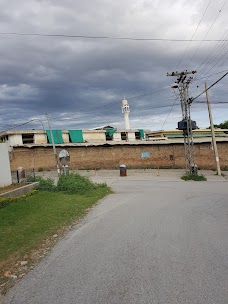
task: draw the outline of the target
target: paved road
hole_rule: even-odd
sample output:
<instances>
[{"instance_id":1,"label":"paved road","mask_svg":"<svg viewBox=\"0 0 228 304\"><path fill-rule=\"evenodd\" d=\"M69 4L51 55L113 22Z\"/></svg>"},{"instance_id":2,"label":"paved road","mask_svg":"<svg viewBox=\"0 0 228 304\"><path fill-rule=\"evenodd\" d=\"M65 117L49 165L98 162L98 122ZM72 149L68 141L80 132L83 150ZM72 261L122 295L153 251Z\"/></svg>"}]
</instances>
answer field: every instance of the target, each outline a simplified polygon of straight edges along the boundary
<instances>
[{"instance_id":1,"label":"paved road","mask_svg":"<svg viewBox=\"0 0 228 304\"><path fill-rule=\"evenodd\" d=\"M228 304L228 223L227 219L228 211L228 195L227 182L153 182L149 180L128 180L124 178L113 182L113 187L116 192L101 202L83 221L75 230L69 233L67 237L56 245L50 256L43 260L39 266L20 281L9 293L3 303L22 304L66 304L70 303L87 304L137 304L141 303L156 304Z\"/></svg>"}]
</instances>

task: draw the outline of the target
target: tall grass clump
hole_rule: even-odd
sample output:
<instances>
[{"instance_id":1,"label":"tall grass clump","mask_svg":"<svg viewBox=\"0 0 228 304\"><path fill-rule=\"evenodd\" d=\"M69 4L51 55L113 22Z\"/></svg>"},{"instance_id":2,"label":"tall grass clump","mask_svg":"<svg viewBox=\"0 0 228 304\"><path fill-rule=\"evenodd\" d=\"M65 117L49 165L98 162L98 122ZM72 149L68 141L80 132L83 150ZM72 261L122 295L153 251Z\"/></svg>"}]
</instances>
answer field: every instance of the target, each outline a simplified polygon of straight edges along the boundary
<instances>
[{"instance_id":1,"label":"tall grass clump","mask_svg":"<svg viewBox=\"0 0 228 304\"><path fill-rule=\"evenodd\" d=\"M69 194L84 194L89 193L97 188L98 186L89 180L89 178L82 176L77 173L71 173L66 175L62 174L59 178L57 185L57 191L63 191Z\"/></svg>"},{"instance_id":2,"label":"tall grass clump","mask_svg":"<svg viewBox=\"0 0 228 304\"><path fill-rule=\"evenodd\" d=\"M198 175L188 174L181 177L181 179L185 181L193 180L196 181L207 181L207 178L203 175Z\"/></svg>"},{"instance_id":3,"label":"tall grass clump","mask_svg":"<svg viewBox=\"0 0 228 304\"><path fill-rule=\"evenodd\" d=\"M37 189L42 191L46 191L53 192L57 190L57 188L54 183L54 180L50 178L45 179L38 177L39 178L35 178L37 179L35 180L39 182L38 187Z\"/></svg>"},{"instance_id":4,"label":"tall grass clump","mask_svg":"<svg viewBox=\"0 0 228 304\"><path fill-rule=\"evenodd\" d=\"M106 183L100 184L93 183L88 177L81 176L80 174L76 173L70 173L68 174L63 174L59 176L59 181L58 179L57 187L54 183L54 180L50 178L46 179L44 179L41 177L36 178L36 182L37 180L39 182L38 186L38 190L52 192L64 192L67 194L91 195L95 192L93 191L98 190L106 187L109 192L110 190Z\"/></svg>"}]
</instances>

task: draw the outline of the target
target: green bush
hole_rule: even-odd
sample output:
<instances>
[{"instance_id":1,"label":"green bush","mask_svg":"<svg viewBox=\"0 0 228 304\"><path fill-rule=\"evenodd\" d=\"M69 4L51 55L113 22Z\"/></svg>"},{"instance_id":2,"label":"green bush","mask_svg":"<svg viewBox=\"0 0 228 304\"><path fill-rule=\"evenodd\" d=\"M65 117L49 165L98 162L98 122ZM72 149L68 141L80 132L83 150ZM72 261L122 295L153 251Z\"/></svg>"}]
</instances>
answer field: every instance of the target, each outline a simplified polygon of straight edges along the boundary
<instances>
[{"instance_id":1,"label":"green bush","mask_svg":"<svg viewBox=\"0 0 228 304\"><path fill-rule=\"evenodd\" d=\"M38 190L45 191L53 192L56 191L56 186L54 184L54 180L53 180L50 178L45 179L41 178L36 178L36 182L37 181L39 182L38 186Z\"/></svg>"},{"instance_id":2,"label":"green bush","mask_svg":"<svg viewBox=\"0 0 228 304\"><path fill-rule=\"evenodd\" d=\"M54 184L54 182L51 178L45 179L41 177L37 177L35 181L39 181L38 190L45 191L53 192L56 191L64 192L70 194L92 194L94 189L101 188L108 188L106 184L107 183L100 184L96 184L94 183L87 177L82 176L77 173L72 173L68 174L63 174L59 176L59 179L56 187Z\"/></svg>"},{"instance_id":3,"label":"green bush","mask_svg":"<svg viewBox=\"0 0 228 304\"><path fill-rule=\"evenodd\" d=\"M5 198L0 198L0 208L3 208L7 205L11 203L14 203L18 201L18 197L3 197Z\"/></svg>"},{"instance_id":4,"label":"green bush","mask_svg":"<svg viewBox=\"0 0 228 304\"><path fill-rule=\"evenodd\" d=\"M207 181L207 178L203 175L198 175L188 174L181 177L181 179L185 181L193 180L196 181Z\"/></svg>"},{"instance_id":5,"label":"green bush","mask_svg":"<svg viewBox=\"0 0 228 304\"><path fill-rule=\"evenodd\" d=\"M59 178L59 180L57 186L57 191L63 191L69 194L84 194L89 192L92 190L97 188L98 186L90 181L87 177L84 177L76 173L71 173L66 175L62 174Z\"/></svg>"}]
</instances>

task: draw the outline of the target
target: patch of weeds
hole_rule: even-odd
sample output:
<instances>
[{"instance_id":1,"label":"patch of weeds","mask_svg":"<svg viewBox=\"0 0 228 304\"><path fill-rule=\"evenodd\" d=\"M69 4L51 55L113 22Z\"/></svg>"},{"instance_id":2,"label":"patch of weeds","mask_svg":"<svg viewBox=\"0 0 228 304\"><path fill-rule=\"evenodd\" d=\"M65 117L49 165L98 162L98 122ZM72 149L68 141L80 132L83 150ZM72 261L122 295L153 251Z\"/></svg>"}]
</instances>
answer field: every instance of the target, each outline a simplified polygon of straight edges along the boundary
<instances>
[{"instance_id":1,"label":"patch of weeds","mask_svg":"<svg viewBox=\"0 0 228 304\"><path fill-rule=\"evenodd\" d=\"M38 177L37 176L36 181L40 182L39 183L38 186L38 190L51 192L55 192L57 189L57 188L54 184L54 180L50 178L45 179Z\"/></svg>"},{"instance_id":2,"label":"patch of weeds","mask_svg":"<svg viewBox=\"0 0 228 304\"><path fill-rule=\"evenodd\" d=\"M58 182L56 187L52 178L44 179L41 177L37 177L35 181L39 181L38 190L44 191L55 192L64 192L68 194L93 195L94 191L98 190L99 189L104 189L104 188L110 191L110 190L106 183L98 184L92 182L88 177L82 176L80 174L76 173L71 173L67 174L63 174L59 176Z\"/></svg>"},{"instance_id":3,"label":"patch of weeds","mask_svg":"<svg viewBox=\"0 0 228 304\"><path fill-rule=\"evenodd\" d=\"M39 172L40 172L44 171L42 167L40 167L36 170Z\"/></svg>"},{"instance_id":4,"label":"patch of weeds","mask_svg":"<svg viewBox=\"0 0 228 304\"><path fill-rule=\"evenodd\" d=\"M207 181L207 178L203 175L199 175L187 174L181 177L181 179L185 181L193 180L194 181Z\"/></svg>"},{"instance_id":5,"label":"patch of weeds","mask_svg":"<svg viewBox=\"0 0 228 304\"><path fill-rule=\"evenodd\" d=\"M77 173L71 173L66 175L62 174L59 178L57 186L57 191L63 191L69 194L84 194L96 189L98 186L89 180L89 178L82 176Z\"/></svg>"},{"instance_id":6,"label":"patch of weeds","mask_svg":"<svg viewBox=\"0 0 228 304\"><path fill-rule=\"evenodd\" d=\"M224 174L222 171L221 176L225 177L226 176L225 173Z\"/></svg>"}]
</instances>

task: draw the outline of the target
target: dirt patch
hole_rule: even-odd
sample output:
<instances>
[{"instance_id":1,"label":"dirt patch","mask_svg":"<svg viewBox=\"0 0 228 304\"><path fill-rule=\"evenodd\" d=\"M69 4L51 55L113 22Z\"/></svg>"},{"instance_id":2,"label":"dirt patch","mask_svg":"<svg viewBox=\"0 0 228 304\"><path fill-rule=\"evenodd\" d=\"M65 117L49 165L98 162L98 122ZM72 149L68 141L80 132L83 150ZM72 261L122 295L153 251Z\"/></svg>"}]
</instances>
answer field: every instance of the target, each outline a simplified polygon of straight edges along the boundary
<instances>
[{"instance_id":1,"label":"dirt patch","mask_svg":"<svg viewBox=\"0 0 228 304\"><path fill-rule=\"evenodd\" d=\"M0 194L2 194L9 191L17 189L26 185L28 184L24 182L22 183L12 184L8 186L2 187L0 187Z\"/></svg>"}]
</instances>

